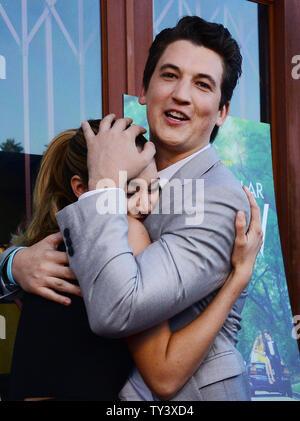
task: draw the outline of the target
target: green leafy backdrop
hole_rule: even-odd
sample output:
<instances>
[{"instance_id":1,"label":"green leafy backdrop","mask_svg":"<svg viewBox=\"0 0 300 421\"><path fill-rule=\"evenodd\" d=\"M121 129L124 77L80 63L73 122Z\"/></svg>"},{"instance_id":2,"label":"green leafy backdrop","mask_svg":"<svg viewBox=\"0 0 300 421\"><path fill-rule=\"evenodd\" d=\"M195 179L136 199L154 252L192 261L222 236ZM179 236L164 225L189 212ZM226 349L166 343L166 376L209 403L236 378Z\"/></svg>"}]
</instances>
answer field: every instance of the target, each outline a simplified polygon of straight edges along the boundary
<instances>
[{"instance_id":1,"label":"green leafy backdrop","mask_svg":"<svg viewBox=\"0 0 300 421\"><path fill-rule=\"evenodd\" d=\"M294 377L300 374L299 365L299 354L296 342L292 335L293 323L282 257L276 210L273 180L270 134L270 125L229 117L216 139L216 148L221 158L230 168L237 178L251 190L255 197L260 208L265 227L263 253L259 254L249 288L249 294L242 314L243 320L239 338L238 348L244 357L245 361L249 362L252 346L259 330L268 329L277 344L281 357Z\"/></svg>"},{"instance_id":2,"label":"green leafy backdrop","mask_svg":"<svg viewBox=\"0 0 300 421\"><path fill-rule=\"evenodd\" d=\"M228 117L225 124L221 128L214 144L220 157L240 181L248 187L254 195L260 208L265 227L263 251L259 254L249 288L249 294L242 315L242 328L239 334L238 348L248 364L250 357L253 344L259 330L268 329L277 344L281 357L292 374L292 381L300 380L299 354L297 344L292 335L293 323L282 257L275 202L271 152L270 125L232 117ZM148 129L145 107L139 105L136 97L124 95L124 116L134 118L134 123L139 124Z\"/></svg>"}]
</instances>

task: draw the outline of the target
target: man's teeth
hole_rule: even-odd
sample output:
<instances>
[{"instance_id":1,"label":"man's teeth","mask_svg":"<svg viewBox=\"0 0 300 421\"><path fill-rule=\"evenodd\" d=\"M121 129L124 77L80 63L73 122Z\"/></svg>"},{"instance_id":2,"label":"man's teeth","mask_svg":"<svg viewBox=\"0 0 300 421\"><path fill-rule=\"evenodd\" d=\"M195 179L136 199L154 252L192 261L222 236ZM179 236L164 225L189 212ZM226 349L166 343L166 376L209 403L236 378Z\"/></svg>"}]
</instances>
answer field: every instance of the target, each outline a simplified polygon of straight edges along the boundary
<instances>
[{"instance_id":1,"label":"man's teeth","mask_svg":"<svg viewBox=\"0 0 300 421\"><path fill-rule=\"evenodd\" d=\"M181 113L180 112L172 111L166 113L168 117L175 118L173 119L180 120L187 120L187 117Z\"/></svg>"}]
</instances>

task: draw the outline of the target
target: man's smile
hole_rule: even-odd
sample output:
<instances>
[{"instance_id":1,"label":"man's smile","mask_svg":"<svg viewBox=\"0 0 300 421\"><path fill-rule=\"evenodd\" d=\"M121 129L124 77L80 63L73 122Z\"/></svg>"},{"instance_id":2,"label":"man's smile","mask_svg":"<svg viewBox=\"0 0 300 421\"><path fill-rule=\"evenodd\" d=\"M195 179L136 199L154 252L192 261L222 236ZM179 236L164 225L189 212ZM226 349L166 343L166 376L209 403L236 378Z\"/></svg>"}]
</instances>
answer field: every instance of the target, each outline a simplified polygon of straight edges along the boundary
<instances>
[{"instance_id":1,"label":"man's smile","mask_svg":"<svg viewBox=\"0 0 300 421\"><path fill-rule=\"evenodd\" d=\"M165 120L168 125L168 126L175 127L181 126L186 124L190 119L184 112L177 110L173 109L169 109L171 110L168 110L163 113L164 117Z\"/></svg>"},{"instance_id":2,"label":"man's smile","mask_svg":"<svg viewBox=\"0 0 300 421\"><path fill-rule=\"evenodd\" d=\"M186 121L190 119L183 111L175 110L176 109L166 110L165 113L166 117L176 121Z\"/></svg>"}]
</instances>

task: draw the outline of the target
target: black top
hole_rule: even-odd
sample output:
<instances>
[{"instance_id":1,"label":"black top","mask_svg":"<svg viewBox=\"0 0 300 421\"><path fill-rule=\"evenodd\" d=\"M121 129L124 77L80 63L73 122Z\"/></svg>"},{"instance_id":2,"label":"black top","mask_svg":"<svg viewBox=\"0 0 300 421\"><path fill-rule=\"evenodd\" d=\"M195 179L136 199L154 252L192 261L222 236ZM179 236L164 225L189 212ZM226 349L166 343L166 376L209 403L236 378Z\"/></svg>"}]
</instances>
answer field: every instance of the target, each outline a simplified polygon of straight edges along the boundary
<instances>
[{"instance_id":1,"label":"black top","mask_svg":"<svg viewBox=\"0 0 300 421\"><path fill-rule=\"evenodd\" d=\"M84 303L82 298L66 294L72 299L72 304L67 307L32 294L24 293L23 306L16 337L10 379L10 390L9 399L16 400L33 397L46 397L75 400L116 400L119 392L126 380L132 367L132 360L124 339L110 339L97 336L90 329Z\"/></svg>"}]
</instances>

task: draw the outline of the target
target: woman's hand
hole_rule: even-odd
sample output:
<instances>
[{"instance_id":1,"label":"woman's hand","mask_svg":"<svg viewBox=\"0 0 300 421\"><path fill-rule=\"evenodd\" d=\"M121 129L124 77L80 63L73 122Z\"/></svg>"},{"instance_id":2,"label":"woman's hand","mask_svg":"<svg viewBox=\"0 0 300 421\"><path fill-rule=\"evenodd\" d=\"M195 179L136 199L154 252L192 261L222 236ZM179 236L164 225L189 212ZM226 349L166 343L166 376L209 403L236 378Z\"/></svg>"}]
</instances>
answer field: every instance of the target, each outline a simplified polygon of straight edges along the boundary
<instances>
[{"instance_id":1,"label":"woman's hand","mask_svg":"<svg viewBox=\"0 0 300 421\"><path fill-rule=\"evenodd\" d=\"M64 252L57 251L58 246L63 240L62 234L60 232L47 236L46 238L31 246L20 250L15 255L12 266L12 270L15 281L19 283L23 290L35 294L64 305L70 305L71 299L63 295L65 293L81 296L81 292L79 287L66 280L77 279L69 267L67 254Z\"/></svg>"},{"instance_id":2,"label":"woman's hand","mask_svg":"<svg viewBox=\"0 0 300 421\"><path fill-rule=\"evenodd\" d=\"M249 274L249 281L250 281L254 265L259 251L263 243L263 234L261 224L260 210L253 196L247 188L244 185L243 188L247 196L250 203L251 217L249 228L245 234L246 222L244 213L240 211L237 214L235 223L236 227L236 236L231 259L234 271L243 272L243 274Z\"/></svg>"}]
</instances>

